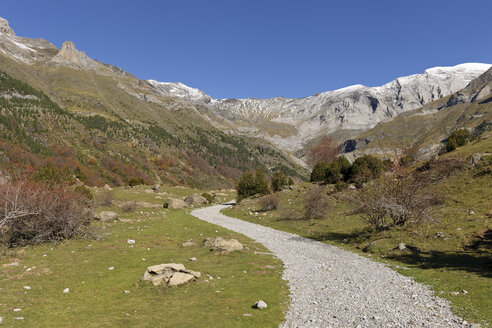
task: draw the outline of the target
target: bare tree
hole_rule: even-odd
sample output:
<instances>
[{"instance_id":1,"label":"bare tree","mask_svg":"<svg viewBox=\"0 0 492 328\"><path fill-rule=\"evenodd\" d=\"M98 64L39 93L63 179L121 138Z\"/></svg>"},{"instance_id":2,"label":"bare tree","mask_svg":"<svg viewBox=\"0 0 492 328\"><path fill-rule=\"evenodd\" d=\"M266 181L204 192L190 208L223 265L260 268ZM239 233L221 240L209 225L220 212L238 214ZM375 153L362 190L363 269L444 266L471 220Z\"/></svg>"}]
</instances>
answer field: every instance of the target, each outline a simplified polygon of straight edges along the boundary
<instances>
[{"instance_id":1,"label":"bare tree","mask_svg":"<svg viewBox=\"0 0 492 328\"><path fill-rule=\"evenodd\" d=\"M340 153L340 149L338 144L333 138L329 137L323 137L316 145L308 150L307 157L308 164L313 166L317 163L324 161L329 163L333 161Z\"/></svg>"}]
</instances>

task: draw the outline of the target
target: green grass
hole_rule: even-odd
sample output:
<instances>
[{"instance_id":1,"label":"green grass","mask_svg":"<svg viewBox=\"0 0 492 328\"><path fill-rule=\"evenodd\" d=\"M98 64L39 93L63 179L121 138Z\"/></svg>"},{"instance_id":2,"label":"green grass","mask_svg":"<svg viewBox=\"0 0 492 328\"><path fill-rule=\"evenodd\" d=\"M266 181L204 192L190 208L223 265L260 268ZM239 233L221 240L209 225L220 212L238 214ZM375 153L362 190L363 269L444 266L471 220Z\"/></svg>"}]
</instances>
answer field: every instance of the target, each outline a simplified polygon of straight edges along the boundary
<instances>
[{"instance_id":1,"label":"green grass","mask_svg":"<svg viewBox=\"0 0 492 328\"><path fill-rule=\"evenodd\" d=\"M280 209L267 212L262 211L257 199L245 199L240 205L224 210L224 214L259 224L294 233L361 253L388 264L404 275L414 277L417 281L429 286L441 297L450 300L454 312L468 320L488 326L492 323L492 253L490 237L492 226L492 174L477 175L485 166L492 165L492 161L474 169L467 169L444 182L439 187L445 197L444 204L436 207L434 215L435 221L421 226L410 226L379 232L372 231L363 218L352 213L352 206L343 196L347 191L330 196L330 207L326 216L319 220L282 220L285 209L291 209L302 215L303 207L303 195L309 184L300 185L300 190L286 190L276 194L280 200ZM478 143L471 143L445 156L468 156L472 153L490 151L488 147L492 139L486 139ZM401 242L419 248L421 252L409 253L394 250ZM368 252L363 252L363 248L375 242ZM436 238L437 231L444 233L445 238ZM474 211L475 215L470 215L470 211ZM467 294L460 293L465 289ZM459 295L452 294L460 291Z\"/></svg>"},{"instance_id":2,"label":"green grass","mask_svg":"<svg viewBox=\"0 0 492 328\"><path fill-rule=\"evenodd\" d=\"M159 327L275 327L282 322L288 303L288 292L285 281L281 280L282 263L273 257L257 254L253 251L265 251L263 247L241 235L199 220L183 211L138 208L135 212L119 215L125 222L108 223L103 232L111 232L108 238L101 240L71 240L56 245L48 244L11 249L7 256L0 257L0 313L6 326L51 327ZM147 266L167 262L183 263L187 268L203 273L201 278L187 285L170 288L153 286L140 280ZM220 236L237 239L248 247L243 251L224 255L217 255L202 247L183 248L180 244L192 238L199 243L207 236ZM251 304L262 298L268 305L268 309L263 311L251 309ZM135 247L130 248L126 239L136 239ZM19 266L2 266L15 260L19 260ZM21 322L13 319L20 316L25 317ZM71 289L67 295L61 292L66 288ZM189 261L189 257L196 257L198 261ZM32 290L24 290L22 286L30 286ZM13 308L21 308L21 312L13 312ZM129 290L131 294L125 294L123 290ZM114 265L114 271L107 270ZM117 189L116 194L124 193ZM26 273L26 268L33 269Z\"/></svg>"}]
</instances>

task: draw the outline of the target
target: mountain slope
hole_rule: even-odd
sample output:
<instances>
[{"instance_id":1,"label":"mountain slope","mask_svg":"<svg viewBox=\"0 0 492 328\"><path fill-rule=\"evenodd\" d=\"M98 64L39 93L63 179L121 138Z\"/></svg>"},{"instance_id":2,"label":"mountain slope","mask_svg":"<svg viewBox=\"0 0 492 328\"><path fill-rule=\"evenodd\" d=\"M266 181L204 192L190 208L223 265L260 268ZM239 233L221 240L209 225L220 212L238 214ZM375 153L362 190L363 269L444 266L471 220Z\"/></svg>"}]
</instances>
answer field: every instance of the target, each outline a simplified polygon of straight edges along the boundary
<instances>
[{"instance_id":1,"label":"mountain slope","mask_svg":"<svg viewBox=\"0 0 492 328\"><path fill-rule=\"evenodd\" d=\"M420 149L418 156L424 158L438 154L444 148L447 137L454 131L460 128L466 128L473 131L476 136L486 131L492 130L492 67L471 82L466 87L448 96L430 103L418 109L409 111L389 122L383 122L372 129L362 134L356 139L345 142L345 152L353 152L352 156L357 156L358 152L384 152L389 153L398 148L403 148L417 145Z\"/></svg>"},{"instance_id":2,"label":"mountain slope","mask_svg":"<svg viewBox=\"0 0 492 328\"><path fill-rule=\"evenodd\" d=\"M436 67L427 70L423 73L399 78L379 87L367 87L360 84L299 99L278 98L266 99L214 99L197 90L178 84L151 82L164 95L171 96L175 94L206 107L212 120L214 115L227 122L235 131L263 137L280 147L289 151L297 151L308 145L310 141L322 135L332 135L341 140L358 134L375 126L380 122L389 121L405 112L419 108L426 104L451 94L463 88L471 81L488 69L492 65L473 63L469 63L450 67Z\"/></svg>"},{"instance_id":3,"label":"mountain slope","mask_svg":"<svg viewBox=\"0 0 492 328\"><path fill-rule=\"evenodd\" d=\"M53 149L70 148L70 158L94 177L93 184L108 182L119 184L128 183L130 178L143 178L147 183L160 181L195 186L231 186L235 178L243 171L261 167L267 170L279 169L290 175L304 174L303 170L278 150L261 140L230 135L216 128L201 116L193 104L171 97L164 96L153 86L114 66L98 62L77 49L73 43L65 42L59 51L47 41L16 37L4 19L0 24L0 71L4 72L0 81L4 92L0 94L2 122L9 122L0 127L0 138L3 143L8 165L15 166L9 155L13 149L36 159L34 164L23 160L25 166L38 166L55 157L58 166L65 165ZM35 122L46 129L33 129Z\"/></svg>"}]
</instances>

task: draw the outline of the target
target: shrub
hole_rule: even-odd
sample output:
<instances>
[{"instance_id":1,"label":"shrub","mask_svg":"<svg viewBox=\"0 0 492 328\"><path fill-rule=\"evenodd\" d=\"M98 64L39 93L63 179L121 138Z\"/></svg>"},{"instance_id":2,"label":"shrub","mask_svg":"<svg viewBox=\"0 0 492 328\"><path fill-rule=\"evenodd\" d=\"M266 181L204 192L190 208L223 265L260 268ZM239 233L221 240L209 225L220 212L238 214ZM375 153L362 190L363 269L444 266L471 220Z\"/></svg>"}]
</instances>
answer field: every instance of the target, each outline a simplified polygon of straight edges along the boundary
<instances>
[{"instance_id":1,"label":"shrub","mask_svg":"<svg viewBox=\"0 0 492 328\"><path fill-rule=\"evenodd\" d=\"M287 176L283 173L279 171L277 171L273 174L271 182L273 192L277 192L279 191L288 184Z\"/></svg>"},{"instance_id":2,"label":"shrub","mask_svg":"<svg viewBox=\"0 0 492 328\"><path fill-rule=\"evenodd\" d=\"M459 129L455 131L449 136L446 146L446 151L449 152L454 150L458 147L462 146L469 142L471 138L471 136L470 132L466 129Z\"/></svg>"},{"instance_id":3,"label":"shrub","mask_svg":"<svg viewBox=\"0 0 492 328\"><path fill-rule=\"evenodd\" d=\"M279 220L288 221L299 220L303 219L303 217L301 213L295 209L289 206L283 206L279 211Z\"/></svg>"},{"instance_id":4,"label":"shrub","mask_svg":"<svg viewBox=\"0 0 492 328\"><path fill-rule=\"evenodd\" d=\"M307 160L309 164L316 164L320 162L326 162L328 163L333 161L340 152L340 147L334 139L330 137L324 137L313 147L308 150L307 156Z\"/></svg>"},{"instance_id":5,"label":"shrub","mask_svg":"<svg viewBox=\"0 0 492 328\"><path fill-rule=\"evenodd\" d=\"M274 210L279 208L280 201L279 200L275 195L267 195L260 198L259 202L262 209L262 210L267 211L269 211Z\"/></svg>"},{"instance_id":6,"label":"shrub","mask_svg":"<svg viewBox=\"0 0 492 328\"><path fill-rule=\"evenodd\" d=\"M237 191L237 195L238 201L256 194L256 187L255 178L253 174L249 172L245 173L240 177L236 187Z\"/></svg>"},{"instance_id":7,"label":"shrub","mask_svg":"<svg viewBox=\"0 0 492 328\"><path fill-rule=\"evenodd\" d=\"M64 184L72 184L75 182L71 173L67 168L60 169L49 163L43 167L35 172L33 176L32 175L32 180L45 184L51 185Z\"/></svg>"},{"instance_id":8,"label":"shrub","mask_svg":"<svg viewBox=\"0 0 492 328\"><path fill-rule=\"evenodd\" d=\"M288 181L288 185L290 186L294 185L294 179L293 181L292 177L289 177Z\"/></svg>"},{"instance_id":9,"label":"shrub","mask_svg":"<svg viewBox=\"0 0 492 328\"><path fill-rule=\"evenodd\" d=\"M137 206L135 201L129 201L122 204L121 208L123 212L127 213L135 211L135 210Z\"/></svg>"},{"instance_id":10,"label":"shrub","mask_svg":"<svg viewBox=\"0 0 492 328\"><path fill-rule=\"evenodd\" d=\"M264 195L270 193L269 183L263 170L258 168L255 175L249 172L245 173L240 177L236 187L238 198L237 200L240 201L245 198L252 196L256 194L260 194Z\"/></svg>"},{"instance_id":11,"label":"shrub","mask_svg":"<svg viewBox=\"0 0 492 328\"><path fill-rule=\"evenodd\" d=\"M338 181L335 185L335 190L337 191L341 191L347 189L348 185L346 182L342 181Z\"/></svg>"},{"instance_id":12,"label":"shrub","mask_svg":"<svg viewBox=\"0 0 492 328\"><path fill-rule=\"evenodd\" d=\"M79 185L74 188L74 191L81 194L89 200L93 201L94 197L90 189L83 185Z\"/></svg>"},{"instance_id":13,"label":"shrub","mask_svg":"<svg viewBox=\"0 0 492 328\"><path fill-rule=\"evenodd\" d=\"M367 182L371 179L378 178L384 169L384 165L382 161L375 157L371 155L366 155L356 159L348 171L348 176L347 180L356 183L360 187L363 183Z\"/></svg>"},{"instance_id":14,"label":"shrub","mask_svg":"<svg viewBox=\"0 0 492 328\"><path fill-rule=\"evenodd\" d=\"M263 170L259 168L256 169L255 181L256 189L256 193L264 195L270 193L270 189L268 180Z\"/></svg>"},{"instance_id":15,"label":"shrub","mask_svg":"<svg viewBox=\"0 0 492 328\"><path fill-rule=\"evenodd\" d=\"M207 200L208 204L211 204L213 201L213 196L211 194L207 193L202 193L201 196L205 198Z\"/></svg>"},{"instance_id":16,"label":"shrub","mask_svg":"<svg viewBox=\"0 0 492 328\"><path fill-rule=\"evenodd\" d=\"M165 209L169 208L169 204L168 201L165 201L163 204L163 208L167 208Z\"/></svg>"},{"instance_id":17,"label":"shrub","mask_svg":"<svg viewBox=\"0 0 492 328\"><path fill-rule=\"evenodd\" d=\"M310 181L313 182L319 182L324 180L325 178L325 172L329 165L327 162L323 161L315 164L312 170L310 177Z\"/></svg>"},{"instance_id":18,"label":"shrub","mask_svg":"<svg viewBox=\"0 0 492 328\"><path fill-rule=\"evenodd\" d=\"M113 203L114 198L114 194L109 190L105 190L97 197L96 204L98 206L103 206L108 207L112 205Z\"/></svg>"},{"instance_id":19,"label":"shrub","mask_svg":"<svg viewBox=\"0 0 492 328\"><path fill-rule=\"evenodd\" d=\"M82 193L76 191L72 188L62 185L48 186L42 183L24 180L19 180L0 185L0 239L3 247L67 239L87 235L89 231L88 227L92 218L88 200Z\"/></svg>"},{"instance_id":20,"label":"shrub","mask_svg":"<svg viewBox=\"0 0 492 328\"><path fill-rule=\"evenodd\" d=\"M130 179L129 177L128 184L131 188L132 187L139 185L145 184L145 182L143 178L141 177L131 177Z\"/></svg>"},{"instance_id":21,"label":"shrub","mask_svg":"<svg viewBox=\"0 0 492 328\"><path fill-rule=\"evenodd\" d=\"M307 192L304 199L304 206L305 212L304 219L318 219L323 218L328 208L328 199L326 193L322 187L318 186L312 186Z\"/></svg>"},{"instance_id":22,"label":"shrub","mask_svg":"<svg viewBox=\"0 0 492 328\"><path fill-rule=\"evenodd\" d=\"M416 172L412 172L405 168L400 167L360 190L356 196L348 196L352 201L358 205L356 212L363 214L375 230L382 230L394 226L402 226L409 223L420 224L431 220L431 206L437 204L441 199L440 195L432 189L433 180Z\"/></svg>"}]
</instances>

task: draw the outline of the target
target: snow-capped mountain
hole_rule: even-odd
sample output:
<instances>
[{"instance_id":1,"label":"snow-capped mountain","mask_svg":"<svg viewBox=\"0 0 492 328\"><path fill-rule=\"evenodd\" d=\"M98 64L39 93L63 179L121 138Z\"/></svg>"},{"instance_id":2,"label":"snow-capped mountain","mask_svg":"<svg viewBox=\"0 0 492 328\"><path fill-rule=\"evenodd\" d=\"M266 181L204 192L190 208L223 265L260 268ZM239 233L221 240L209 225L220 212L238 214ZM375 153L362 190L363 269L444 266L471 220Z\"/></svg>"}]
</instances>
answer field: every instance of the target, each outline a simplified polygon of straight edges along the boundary
<instances>
[{"instance_id":1,"label":"snow-capped mountain","mask_svg":"<svg viewBox=\"0 0 492 328\"><path fill-rule=\"evenodd\" d=\"M60 50L46 40L17 37L5 19L0 18L0 52L19 63L41 67L48 66L67 66L74 69L90 71L113 78L120 89L142 101L155 103L169 110L179 110L180 106L191 107L205 119L220 128L235 133L264 138L285 150L294 152L302 149L314 139L323 135L333 135L341 141L356 136L381 122L390 120L404 112L421 107L433 101L454 93L462 89L492 66L491 64L467 63L449 67L436 67L425 70L424 73L402 77L378 87L355 85L332 91L323 92L306 98L294 99L280 97L268 99L215 99L201 91L179 82L160 82L153 80L141 81L119 68L90 58L82 51L77 50L74 44L69 41L65 42ZM166 99L170 98L177 100L171 105Z\"/></svg>"},{"instance_id":2,"label":"snow-capped mountain","mask_svg":"<svg viewBox=\"0 0 492 328\"><path fill-rule=\"evenodd\" d=\"M467 86L469 82L485 72L492 65L477 63L466 63L450 67L436 67L428 69L423 73L402 77L378 87L368 87L361 85L355 85L332 91L325 92L305 98L295 99L283 98L259 99L213 99L202 92L179 83L161 83L150 81L154 86L162 86L159 91L168 96L181 98L204 104L211 112L234 125L234 122L240 121L241 125L236 125L237 130L264 137L282 148L291 151L299 150L317 136L336 133L344 130L356 134L373 127L380 122L390 120L401 113L421 107L428 103L453 93ZM275 123L277 131L283 127L287 130L295 129L295 133L290 132L288 136L269 131L263 128Z\"/></svg>"}]
</instances>

